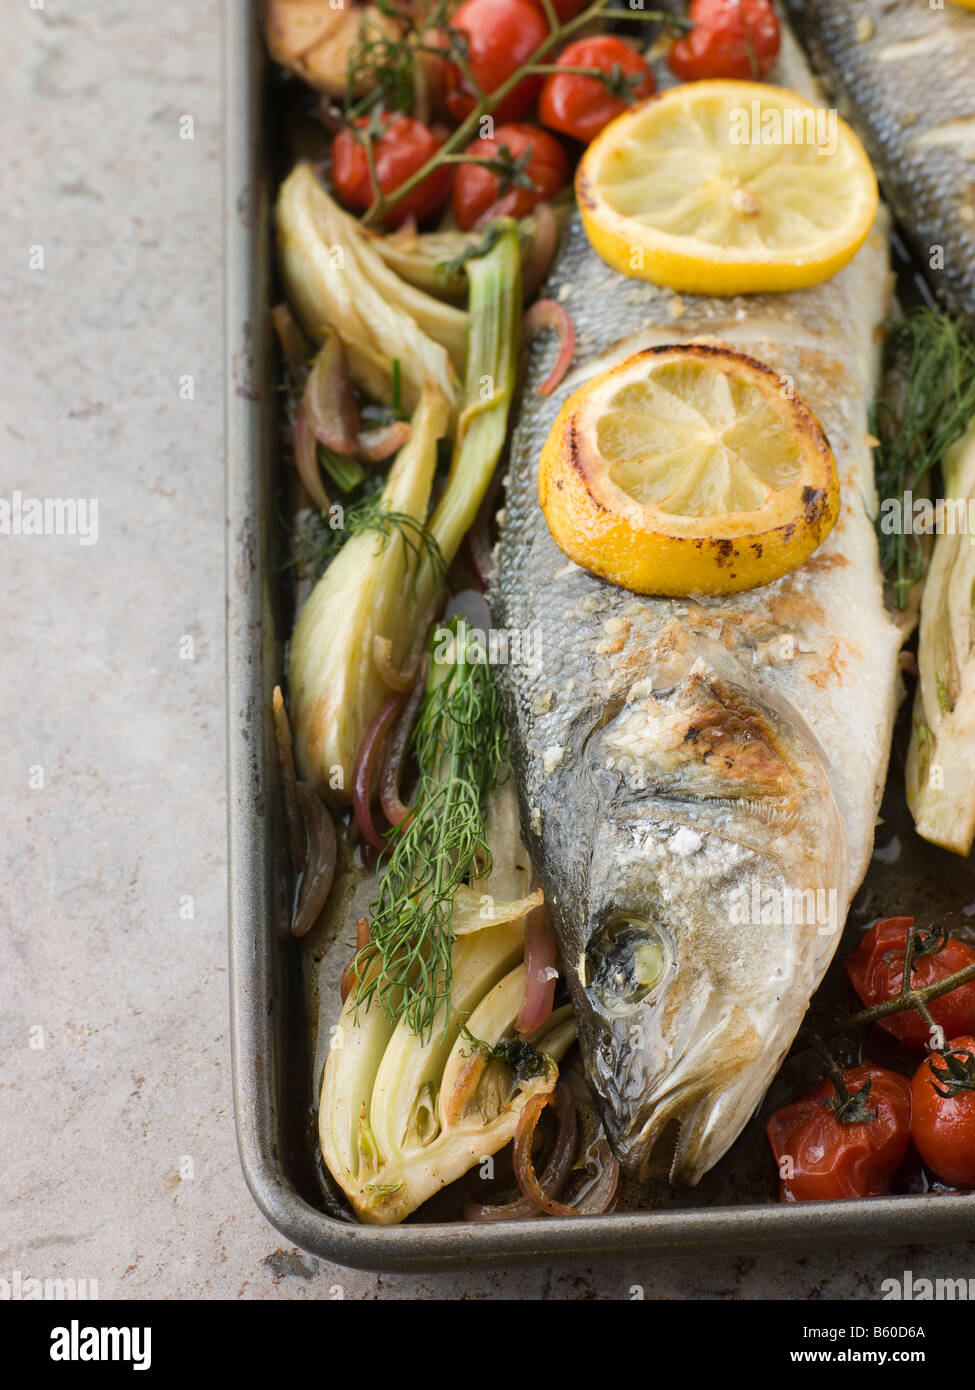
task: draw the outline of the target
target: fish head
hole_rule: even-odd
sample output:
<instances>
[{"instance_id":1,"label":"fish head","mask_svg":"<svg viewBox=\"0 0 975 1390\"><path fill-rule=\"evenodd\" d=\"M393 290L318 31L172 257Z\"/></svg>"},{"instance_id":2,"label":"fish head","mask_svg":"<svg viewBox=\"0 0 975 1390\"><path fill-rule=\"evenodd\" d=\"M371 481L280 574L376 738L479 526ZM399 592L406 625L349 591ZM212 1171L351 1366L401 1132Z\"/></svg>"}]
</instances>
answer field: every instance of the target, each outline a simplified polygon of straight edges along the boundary
<instances>
[{"instance_id":1,"label":"fish head","mask_svg":"<svg viewBox=\"0 0 975 1390\"><path fill-rule=\"evenodd\" d=\"M593 841L584 890L571 902L555 893L567 971L580 1023L580 1039L611 1141L626 1168L642 1179L665 1172L674 1180L694 1184L730 1146L754 1110L795 1034L809 998L831 957L848 906L843 832L822 759L784 715L741 687L693 673L666 691L639 689L586 742L589 778L595 796Z\"/></svg>"}]
</instances>

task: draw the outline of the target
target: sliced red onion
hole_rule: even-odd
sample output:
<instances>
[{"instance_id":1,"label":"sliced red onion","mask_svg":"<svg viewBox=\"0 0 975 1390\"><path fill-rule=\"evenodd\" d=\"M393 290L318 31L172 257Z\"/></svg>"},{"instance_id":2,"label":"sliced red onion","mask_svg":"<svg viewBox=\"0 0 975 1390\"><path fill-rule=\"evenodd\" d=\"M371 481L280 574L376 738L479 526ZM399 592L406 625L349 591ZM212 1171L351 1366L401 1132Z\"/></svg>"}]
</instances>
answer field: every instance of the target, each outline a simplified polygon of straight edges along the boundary
<instances>
[{"instance_id":1,"label":"sliced red onion","mask_svg":"<svg viewBox=\"0 0 975 1390\"><path fill-rule=\"evenodd\" d=\"M361 461L371 464L378 463L395 453L406 444L410 435L410 421L395 421L387 425L359 432L356 453Z\"/></svg>"},{"instance_id":2,"label":"sliced red onion","mask_svg":"<svg viewBox=\"0 0 975 1390\"><path fill-rule=\"evenodd\" d=\"M403 694L399 693L391 696L367 727L360 744L356 760L353 794L353 805L356 822L365 840L377 850L381 850L385 844L374 825L372 817L372 801L376 770L387 733L404 699Z\"/></svg>"},{"instance_id":3,"label":"sliced red onion","mask_svg":"<svg viewBox=\"0 0 975 1390\"><path fill-rule=\"evenodd\" d=\"M570 1101L559 1113L559 1127L553 1149L540 1178L536 1180L541 1190L553 1199L559 1195L566 1182L574 1160L577 1140L577 1123L575 1110ZM510 1202L492 1205L482 1205L469 1200L463 1207L463 1220L479 1223L486 1223L519 1219L532 1219L541 1215L544 1208L532 1197L523 1195ZM530 1166L532 1142L539 1117L552 1097L545 1095L534 1098L527 1103L519 1118L519 1133L524 1126L527 1131L524 1146ZM516 1175L518 1160L518 1142L516 1136L515 1157ZM526 1113L538 1101L533 1118ZM524 1186L519 1176L519 1185L524 1195Z\"/></svg>"},{"instance_id":4,"label":"sliced red onion","mask_svg":"<svg viewBox=\"0 0 975 1390\"><path fill-rule=\"evenodd\" d=\"M556 1142L556 1148L569 1147L574 1158L578 1127L575 1106L568 1088L560 1081L552 1092L532 1097L522 1110L514 1140L514 1172L523 1196L545 1214L562 1216L579 1214L573 1209L556 1200L564 1182L549 1192L544 1189L535 1172L531 1153L534 1134L542 1112L550 1103L555 1107L559 1125L559 1132Z\"/></svg>"},{"instance_id":5,"label":"sliced red onion","mask_svg":"<svg viewBox=\"0 0 975 1390\"><path fill-rule=\"evenodd\" d=\"M558 951L556 936L550 920L547 908L544 903L531 911L526 922L525 937L526 987L524 1001L516 1025L517 1032L532 1033L551 1016L558 973L557 965Z\"/></svg>"},{"instance_id":6,"label":"sliced red onion","mask_svg":"<svg viewBox=\"0 0 975 1390\"><path fill-rule=\"evenodd\" d=\"M338 334L331 331L317 354L305 385L303 405L310 428L319 442L338 453L350 456L356 455L359 439L359 413L344 346Z\"/></svg>"},{"instance_id":7,"label":"sliced red onion","mask_svg":"<svg viewBox=\"0 0 975 1390\"><path fill-rule=\"evenodd\" d=\"M292 937L304 936L319 918L332 884L336 867L337 849L335 830L330 814L318 794L309 784L299 782L296 789L299 809L303 820L307 847L307 857L291 927Z\"/></svg>"},{"instance_id":8,"label":"sliced red onion","mask_svg":"<svg viewBox=\"0 0 975 1390\"><path fill-rule=\"evenodd\" d=\"M356 950L345 969L341 978L340 989L341 1002L344 1004L353 986L358 984L358 973L356 969L356 961L360 953L368 944L370 940L370 928L368 918L363 916L358 919L356 934Z\"/></svg>"},{"instance_id":9,"label":"sliced red onion","mask_svg":"<svg viewBox=\"0 0 975 1390\"><path fill-rule=\"evenodd\" d=\"M535 228L531 249L522 266L522 283L523 295L526 300L533 295L545 279L557 248L559 232L558 219L551 203L541 201L534 210Z\"/></svg>"},{"instance_id":10,"label":"sliced red onion","mask_svg":"<svg viewBox=\"0 0 975 1390\"><path fill-rule=\"evenodd\" d=\"M396 666L392 659L392 640L376 634L373 641L373 658L376 669L382 680L390 689L403 692L411 689L415 679L415 673L405 672Z\"/></svg>"},{"instance_id":11,"label":"sliced red onion","mask_svg":"<svg viewBox=\"0 0 975 1390\"><path fill-rule=\"evenodd\" d=\"M317 457L317 441L308 421L308 417L303 404L297 413L294 425L294 453L296 468L300 478L314 505L322 511L327 511L329 507L329 498L323 485Z\"/></svg>"},{"instance_id":12,"label":"sliced red onion","mask_svg":"<svg viewBox=\"0 0 975 1390\"><path fill-rule=\"evenodd\" d=\"M382 809L390 824L396 826L403 824L411 813L401 799L400 791L403 771L409 749L413 726L426 689L429 655L425 653L421 660L411 693L396 724L389 742L380 783L380 797Z\"/></svg>"},{"instance_id":13,"label":"sliced red onion","mask_svg":"<svg viewBox=\"0 0 975 1390\"><path fill-rule=\"evenodd\" d=\"M523 330L526 340L530 340L540 332L549 331L557 333L559 338L559 351L554 364L547 378L538 387L537 394L549 395L563 379L572 361L575 345L575 332L572 320L564 306L551 299L543 299L535 302L524 315Z\"/></svg>"}]
</instances>

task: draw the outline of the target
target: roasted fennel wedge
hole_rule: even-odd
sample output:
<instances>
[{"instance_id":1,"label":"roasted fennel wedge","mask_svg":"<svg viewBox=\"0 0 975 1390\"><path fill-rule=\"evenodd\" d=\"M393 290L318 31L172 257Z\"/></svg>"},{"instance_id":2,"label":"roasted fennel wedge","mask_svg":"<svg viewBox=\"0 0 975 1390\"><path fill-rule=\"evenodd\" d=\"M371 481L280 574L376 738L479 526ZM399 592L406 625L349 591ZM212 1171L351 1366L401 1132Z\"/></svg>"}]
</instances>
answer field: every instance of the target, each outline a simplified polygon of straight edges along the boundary
<instances>
[{"instance_id":1,"label":"roasted fennel wedge","mask_svg":"<svg viewBox=\"0 0 975 1390\"><path fill-rule=\"evenodd\" d=\"M516 377L521 309L519 245L514 222L505 222L489 250L465 263L471 292L469 314L459 316L467 327L466 369L458 416L452 420L449 396L435 373L415 376L417 392L409 439L395 458L382 494L378 516L386 519L385 533L367 532L351 536L319 582L298 617L292 640L289 678L296 758L301 775L331 802L350 800L352 773L363 735L388 694L373 658L375 638L389 639L393 664L408 667L422 643L440 596L443 578L479 508L503 448ZM430 511L440 439L452 439L449 473L439 501ZM321 310L341 336L355 372L354 328L334 305ZM313 239L294 251L295 260L311 280L313 261L329 249ZM404 391L420 356L403 357ZM293 282L288 293L300 312L300 297ZM348 275L334 277L348 291ZM280 207L289 207L286 184ZM409 353L409 342L394 350ZM390 366L390 346L382 359ZM374 393L383 400L381 382Z\"/></svg>"},{"instance_id":2,"label":"roasted fennel wedge","mask_svg":"<svg viewBox=\"0 0 975 1390\"><path fill-rule=\"evenodd\" d=\"M444 1186L513 1140L522 1110L531 1097L552 1092L558 1078L558 1062L576 1035L570 1007L552 1012L528 1033L517 1032L527 992L526 923L543 896L530 888L530 860L520 837L513 786L501 781L508 757L496 692L485 654L462 618L432 633L430 670L412 741L419 771L409 822L392 832L380 866L369 941L359 949L349 970L350 988L325 1066L319 1113L321 1144L326 1165L364 1222L397 1223ZM436 638L450 633L449 656Z\"/></svg>"},{"instance_id":3,"label":"roasted fennel wedge","mask_svg":"<svg viewBox=\"0 0 975 1390\"><path fill-rule=\"evenodd\" d=\"M405 1018L395 1021L376 1003L357 1016L354 995L347 1000L325 1066L319 1112L320 1139L325 1163L361 1220L370 1224L395 1224L486 1157L496 1153L513 1139L522 1109L532 1096L555 1089L559 1061L576 1036L570 1006L557 1010L537 1032L507 1048L496 1046L511 1037L525 994L524 925L522 920L486 927L457 939L453 949L453 985L450 1011L440 1010L432 1033L424 1039L411 1031Z\"/></svg>"},{"instance_id":4,"label":"roasted fennel wedge","mask_svg":"<svg viewBox=\"0 0 975 1390\"><path fill-rule=\"evenodd\" d=\"M919 676L905 776L907 797L919 836L963 856L969 854L975 834L975 779L971 762L975 737L975 535L954 522L966 520L975 500L975 418L962 438L947 451L943 464L945 517L951 507L954 534L942 533L936 541L921 600L918 663Z\"/></svg>"}]
</instances>

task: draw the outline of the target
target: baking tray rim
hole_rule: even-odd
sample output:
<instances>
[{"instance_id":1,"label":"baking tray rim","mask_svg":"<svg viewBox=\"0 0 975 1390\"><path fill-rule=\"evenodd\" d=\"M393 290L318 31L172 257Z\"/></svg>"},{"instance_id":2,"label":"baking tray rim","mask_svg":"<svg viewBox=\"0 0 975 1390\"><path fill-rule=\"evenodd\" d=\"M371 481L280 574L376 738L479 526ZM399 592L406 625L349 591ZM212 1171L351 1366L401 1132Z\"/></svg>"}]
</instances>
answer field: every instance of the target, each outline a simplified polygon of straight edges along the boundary
<instances>
[{"instance_id":1,"label":"baking tray rim","mask_svg":"<svg viewBox=\"0 0 975 1390\"><path fill-rule=\"evenodd\" d=\"M295 948L272 931L272 856L269 842L271 779L265 646L270 618L265 602L267 579L266 504L273 393L270 389L267 298L270 245L262 104L264 61L258 0L223 0L224 15L226 483L229 985L234 1105L239 1153L245 1179L259 1209L284 1237L313 1254L343 1266L377 1271L422 1270L624 1257L746 1253L975 1238L975 1193L785 1205L761 1204L613 1214L599 1217L486 1225L447 1224L376 1227L341 1221L308 1204L288 1178L281 1161L275 1071L282 1017L279 981L282 952Z\"/></svg>"}]
</instances>

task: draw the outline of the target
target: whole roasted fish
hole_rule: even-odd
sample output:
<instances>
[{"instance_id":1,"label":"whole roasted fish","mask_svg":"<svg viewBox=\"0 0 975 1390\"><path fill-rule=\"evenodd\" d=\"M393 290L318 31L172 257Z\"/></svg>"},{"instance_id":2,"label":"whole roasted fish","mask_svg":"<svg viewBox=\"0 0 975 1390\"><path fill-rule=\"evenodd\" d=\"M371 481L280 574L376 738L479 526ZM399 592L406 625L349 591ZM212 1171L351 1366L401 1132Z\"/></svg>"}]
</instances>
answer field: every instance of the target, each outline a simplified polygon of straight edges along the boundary
<instances>
[{"instance_id":1,"label":"whole roasted fish","mask_svg":"<svg viewBox=\"0 0 975 1390\"><path fill-rule=\"evenodd\" d=\"M964 316L975 331L975 12L941 0L936 7L923 0L785 0L815 67L840 102L840 113L857 128L876 167L883 192L912 239L931 286L950 309Z\"/></svg>"},{"instance_id":2,"label":"whole roasted fish","mask_svg":"<svg viewBox=\"0 0 975 1390\"><path fill-rule=\"evenodd\" d=\"M839 938L850 901L868 865L898 696L899 633L885 612L872 518L876 508L866 417L878 366L878 325L888 312L890 291L885 227L877 226L851 264L828 283L786 295L717 300L684 297L620 276L596 258L576 218L569 228L547 291L571 311L577 329L576 367L550 399L534 394L547 369L537 352L530 363L513 444L492 607L495 622L521 639L508 645L532 656L500 667L525 832L557 928L586 1064L613 1146L628 1168L642 1178L660 1172L693 1184L721 1157L741 1131L786 1053ZM692 341L729 345L787 375L822 423L835 453L842 487L841 515L827 541L804 565L773 584L731 597L677 601L642 597L594 577L566 559L550 537L536 492L538 454L562 402L583 379L647 346Z\"/></svg>"}]
</instances>

